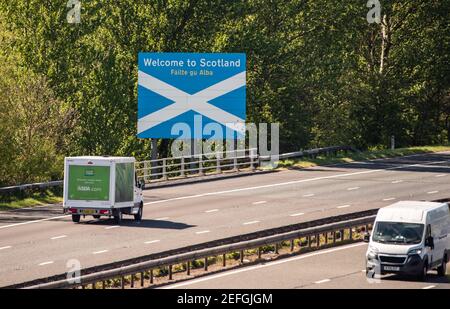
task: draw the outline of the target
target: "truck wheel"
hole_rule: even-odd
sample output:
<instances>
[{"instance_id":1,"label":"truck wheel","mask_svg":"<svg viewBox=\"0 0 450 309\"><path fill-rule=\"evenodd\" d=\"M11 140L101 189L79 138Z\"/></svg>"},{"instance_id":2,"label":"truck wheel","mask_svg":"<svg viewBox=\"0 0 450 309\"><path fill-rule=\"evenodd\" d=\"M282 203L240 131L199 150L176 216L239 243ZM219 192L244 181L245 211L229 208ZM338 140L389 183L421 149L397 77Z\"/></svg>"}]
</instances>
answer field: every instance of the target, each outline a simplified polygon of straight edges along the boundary
<instances>
[{"instance_id":1,"label":"truck wheel","mask_svg":"<svg viewBox=\"0 0 450 309\"><path fill-rule=\"evenodd\" d=\"M119 209L118 211L114 216L114 223L116 224L120 224L122 220L123 215L121 211Z\"/></svg>"},{"instance_id":2,"label":"truck wheel","mask_svg":"<svg viewBox=\"0 0 450 309\"><path fill-rule=\"evenodd\" d=\"M143 208L142 204L139 208L139 209L138 213L134 215L135 222L136 221L141 221L143 213Z\"/></svg>"},{"instance_id":3,"label":"truck wheel","mask_svg":"<svg viewBox=\"0 0 450 309\"><path fill-rule=\"evenodd\" d=\"M80 218L81 216L76 214L72 214L72 221L76 223L79 223L80 222Z\"/></svg>"},{"instance_id":4,"label":"truck wheel","mask_svg":"<svg viewBox=\"0 0 450 309\"><path fill-rule=\"evenodd\" d=\"M93 215L93 218L96 219L100 219L101 216L99 215Z\"/></svg>"},{"instance_id":5,"label":"truck wheel","mask_svg":"<svg viewBox=\"0 0 450 309\"><path fill-rule=\"evenodd\" d=\"M442 264L437 268L437 272L439 276L445 276L446 274L447 259L447 255L446 257L445 255L442 261Z\"/></svg>"}]
</instances>

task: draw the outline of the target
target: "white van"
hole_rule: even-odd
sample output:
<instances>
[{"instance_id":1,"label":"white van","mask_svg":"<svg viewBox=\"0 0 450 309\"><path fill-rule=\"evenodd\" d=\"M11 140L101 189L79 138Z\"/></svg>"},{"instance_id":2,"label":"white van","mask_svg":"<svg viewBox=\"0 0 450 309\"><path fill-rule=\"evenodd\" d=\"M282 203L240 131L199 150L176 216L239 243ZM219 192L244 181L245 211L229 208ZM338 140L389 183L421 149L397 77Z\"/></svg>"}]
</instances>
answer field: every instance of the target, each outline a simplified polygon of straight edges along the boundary
<instances>
[{"instance_id":1,"label":"white van","mask_svg":"<svg viewBox=\"0 0 450 309\"><path fill-rule=\"evenodd\" d=\"M365 235L364 240L370 244L366 253L366 274L371 277L377 274L395 273L416 276L419 280L424 280L429 269L437 269L439 276L444 276L450 252L450 220L449 205L445 203L408 201L402 201L380 209L377 214L372 233Z\"/></svg>"}]
</instances>

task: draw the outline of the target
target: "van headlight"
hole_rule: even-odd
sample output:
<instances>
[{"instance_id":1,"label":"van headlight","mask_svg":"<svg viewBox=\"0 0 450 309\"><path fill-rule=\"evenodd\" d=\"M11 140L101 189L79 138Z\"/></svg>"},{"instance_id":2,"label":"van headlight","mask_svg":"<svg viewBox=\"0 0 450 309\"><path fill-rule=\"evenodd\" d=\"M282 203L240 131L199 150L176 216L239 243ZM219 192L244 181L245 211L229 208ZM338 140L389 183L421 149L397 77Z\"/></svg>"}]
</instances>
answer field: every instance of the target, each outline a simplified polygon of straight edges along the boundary
<instances>
[{"instance_id":1,"label":"van headlight","mask_svg":"<svg viewBox=\"0 0 450 309\"><path fill-rule=\"evenodd\" d=\"M379 250L377 248L370 246L369 247L369 248L367 256L369 260L378 260L378 256Z\"/></svg>"},{"instance_id":2,"label":"van headlight","mask_svg":"<svg viewBox=\"0 0 450 309\"><path fill-rule=\"evenodd\" d=\"M421 255L422 252L422 248L413 248L415 249L410 249L407 254L409 255L413 255L418 254L416 255Z\"/></svg>"}]
</instances>

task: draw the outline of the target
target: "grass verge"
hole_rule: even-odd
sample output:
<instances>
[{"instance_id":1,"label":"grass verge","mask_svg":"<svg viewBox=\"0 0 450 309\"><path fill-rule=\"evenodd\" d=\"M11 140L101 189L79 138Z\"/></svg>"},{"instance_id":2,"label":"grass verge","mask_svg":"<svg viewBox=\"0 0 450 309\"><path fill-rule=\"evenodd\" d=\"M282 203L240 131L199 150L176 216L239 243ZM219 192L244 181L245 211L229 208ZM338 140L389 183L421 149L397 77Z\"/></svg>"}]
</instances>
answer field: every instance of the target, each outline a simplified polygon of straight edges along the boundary
<instances>
[{"instance_id":1,"label":"grass verge","mask_svg":"<svg viewBox=\"0 0 450 309\"><path fill-rule=\"evenodd\" d=\"M58 203L62 202L62 197L57 193L48 190L44 192L36 192L30 193L25 196L20 197L14 196L8 197L8 199L0 200L0 210L10 210L22 208L27 207L32 207L41 205Z\"/></svg>"},{"instance_id":2,"label":"grass verge","mask_svg":"<svg viewBox=\"0 0 450 309\"><path fill-rule=\"evenodd\" d=\"M315 158L304 158L283 160L279 162L278 167L283 168L302 168L341 163L347 163L356 161L373 160L373 159L388 158L418 154L431 153L445 151L450 151L450 146L422 146L418 147L401 148L393 150L381 149L383 150L370 150L356 153L340 154L336 156L318 156Z\"/></svg>"}]
</instances>

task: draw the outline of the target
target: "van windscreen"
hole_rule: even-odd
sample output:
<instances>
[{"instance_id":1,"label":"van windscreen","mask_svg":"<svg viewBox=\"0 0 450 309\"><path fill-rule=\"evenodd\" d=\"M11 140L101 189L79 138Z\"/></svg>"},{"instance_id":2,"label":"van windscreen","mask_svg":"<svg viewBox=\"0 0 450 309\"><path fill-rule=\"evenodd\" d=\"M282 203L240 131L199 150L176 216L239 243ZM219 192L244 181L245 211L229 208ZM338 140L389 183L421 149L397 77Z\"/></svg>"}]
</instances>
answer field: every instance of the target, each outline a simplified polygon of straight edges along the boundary
<instances>
[{"instance_id":1,"label":"van windscreen","mask_svg":"<svg viewBox=\"0 0 450 309\"><path fill-rule=\"evenodd\" d=\"M393 222L377 222L375 226L372 238L373 241L383 243L408 244L418 244L421 242L424 229L424 225L415 223Z\"/></svg>"}]
</instances>

